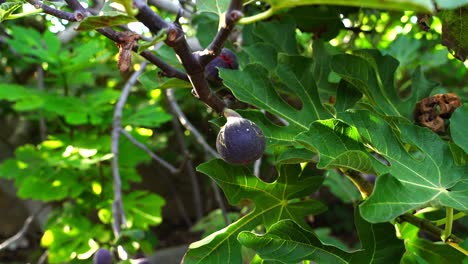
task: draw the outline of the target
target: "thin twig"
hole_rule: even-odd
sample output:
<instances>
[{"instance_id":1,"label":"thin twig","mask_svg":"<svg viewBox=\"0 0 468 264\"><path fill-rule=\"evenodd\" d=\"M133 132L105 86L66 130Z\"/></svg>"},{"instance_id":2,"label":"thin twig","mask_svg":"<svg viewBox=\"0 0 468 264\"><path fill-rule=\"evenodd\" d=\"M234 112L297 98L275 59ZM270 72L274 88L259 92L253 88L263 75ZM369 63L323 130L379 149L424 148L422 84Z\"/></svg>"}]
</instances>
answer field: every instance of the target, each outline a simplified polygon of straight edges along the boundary
<instances>
[{"instance_id":1,"label":"thin twig","mask_svg":"<svg viewBox=\"0 0 468 264\"><path fill-rule=\"evenodd\" d=\"M199 58L200 61L203 66L207 65L208 63L219 55L223 47L225 42L239 20L243 16L242 12L242 8L243 0L231 0L230 4L227 11L226 10L225 15L220 17L219 25L219 29L216 35L205 51L202 52Z\"/></svg>"},{"instance_id":2,"label":"thin twig","mask_svg":"<svg viewBox=\"0 0 468 264\"><path fill-rule=\"evenodd\" d=\"M88 16L90 14L81 4L78 0L65 0L65 1L70 8L83 14L83 16Z\"/></svg>"},{"instance_id":3,"label":"thin twig","mask_svg":"<svg viewBox=\"0 0 468 264\"><path fill-rule=\"evenodd\" d=\"M41 2L37 0L26 0L36 8L42 8L43 12L50 15L70 21L78 21L92 13L83 8L80 3L74 0L67 0L75 9L76 13L71 13L58 10L46 5ZM182 80L189 81L187 74L179 70L178 70L166 63L150 52L145 50L139 54L153 64L159 67L163 72L165 76L170 77L174 77ZM119 43L119 33L110 28L101 28L95 30L103 35L117 43ZM132 51L137 52L138 50L138 45L134 45Z\"/></svg>"},{"instance_id":4,"label":"thin twig","mask_svg":"<svg viewBox=\"0 0 468 264\"><path fill-rule=\"evenodd\" d=\"M45 119L42 113L40 113L39 116L39 130L40 140L42 141L46 140L47 136L47 128ZM38 90L42 92L44 91L44 70L42 67L42 65L38 65L40 66L37 66L37 74Z\"/></svg>"},{"instance_id":5,"label":"thin twig","mask_svg":"<svg viewBox=\"0 0 468 264\"><path fill-rule=\"evenodd\" d=\"M175 98L173 89L166 89L166 95L171 108L177 117L180 123L195 136L196 140L202 145L207 153L216 158L220 157L218 153L208 144L201 134L190 122L180 108ZM223 214L224 219L227 225L229 225L230 221L228 217L226 206L224 204L219 187L216 184L212 179L211 181L211 185L217 202Z\"/></svg>"},{"instance_id":6,"label":"thin twig","mask_svg":"<svg viewBox=\"0 0 468 264\"><path fill-rule=\"evenodd\" d=\"M193 199L197 220L201 219L203 215L203 208L201 200L200 189L198 181L195 170L184 140L184 135L181 129L180 124L176 118L175 112L171 105L169 105L170 112L173 114L172 124L177 142L178 142L179 150L185 157L186 161L185 165L185 169L189 176L191 181Z\"/></svg>"},{"instance_id":7,"label":"thin twig","mask_svg":"<svg viewBox=\"0 0 468 264\"><path fill-rule=\"evenodd\" d=\"M125 213L124 213L121 189L121 180L118 165L118 159L119 151L118 153L120 132L122 129L121 124L122 114L123 108L127 99L131 89L136 82L138 77L142 74L145 68L146 68L147 62L143 62L140 66L139 70L133 73L127 82L124 86L120 97L115 107L113 121L112 139L112 143L111 147L113 156L112 163L112 168L114 183L113 217L114 221L113 226L114 236L119 237L122 226L126 224Z\"/></svg>"},{"instance_id":8,"label":"thin twig","mask_svg":"<svg viewBox=\"0 0 468 264\"><path fill-rule=\"evenodd\" d=\"M43 254L39 257L37 264L42 264L47 262L48 252L48 250L45 250Z\"/></svg>"},{"instance_id":9,"label":"thin twig","mask_svg":"<svg viewBox=\"0 0 468 264\"><path fill-rule=\"evenodd\" d=\"M138 13L135 17L146 26L149 30L155 34L158 34L161 29L163 29L168 28L169 24L157 14L147 5L146 1L138 0L133 0L133 5L138 9Z\"/></svg>"},{"instance_id":10,"label":"thin twig","mask_svg":"<svg viewBox=\"0 0 468 264\"><path fill-rule=\"evenodd\" d=\"M157 155L146 146L133 137L130 133L123 129L121 129L120 132L121 133L128 138L130 142L148 154L153 160L157 162L170 172L171 174L175 174L179 173L180 170L169 163Z\"/></svg>"},{"instance_id":11,"label":"thin twig","mask_svg":"<svg viewBox=\"0 0 468 264\"><path fill-rule=\"evenodd\" d=\"M174 96L174 92L173 89L167 89L166 92L167 97L170 105L178 119L181 124L194 135L197 141L205 150L208 153L212 156L216 158L220 157L218 153L209 145L201 134L191 123L187 118L180 108Z\"/></svg>"},{"instance_id":12,"label":"thin twig","mask_svg":"<svg viewBox=\"0 0 468 264\"><path fill-rule=\"evenodd\" d=\"M164 76L169 77L174 77L182 80L189 81L187 74L171 66L165 62L149 51L145 50L140 53L140 55L150 62L155 65L162 70ZM117 43L119 42L119 38L120 32L115 31L110 28L102 28L97 30L98 32ZM138 52L138 45L134 45L132 49L134 52Z\"/></svg>"},{"instance_id":13,"label":"thin twig","mask_svg":"<svg viewBox=\"0 0 468 264\"><path fill-rule=\"evenodd\" d=\"M43 2L36 0L27 0L27 2L34 6L37 9L42 9L43 12L52 16L70 21L78 21L78 20L74 13L67 12L59 10L56 9L44 4Z\"/></svg>"},{"instance_id":14,"label":"thin twig","mask_svg":"<svg viewBox=\"0 0 468 264\"><path fill-rule=\"evenodd\" d=\"M130 142L147 153L150 157L164 167L173 175L180 173L180 168L176 168L172 165L158 156L147 147L136 139L129 133L125 130L121 128L120 132L129 139ZM192 226L190 219L187 214L184 206L171 179L165 174L163 174L171 191L173 197L176 203L178 209L187 226Z\"/></svg>"},{"instance_id":15,"label":"thin twig","mask_svg":"<svg viewBox=\"0 0 468 264\"><path fill-rule=\"evenodd\" d=\"M41 206L40 208L36 210L36 212L29 216L25 221L23 225L19 231L16 234L2 242L0 245L0 252L8 247L13 244L24 236L25 236L30 227L37 215L41 212L44 207L45 206Z\"/></svg>"}]
</instances>

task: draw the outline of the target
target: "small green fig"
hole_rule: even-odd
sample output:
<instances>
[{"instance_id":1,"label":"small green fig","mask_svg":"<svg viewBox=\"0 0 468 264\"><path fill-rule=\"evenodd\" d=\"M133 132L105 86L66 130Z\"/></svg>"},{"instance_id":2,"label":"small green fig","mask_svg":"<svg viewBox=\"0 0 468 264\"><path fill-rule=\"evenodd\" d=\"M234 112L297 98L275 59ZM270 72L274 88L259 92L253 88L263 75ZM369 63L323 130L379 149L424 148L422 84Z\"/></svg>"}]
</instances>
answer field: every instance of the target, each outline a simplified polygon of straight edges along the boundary
<instances>
[{"instance_id":1,"label":"small green fig","mask_svg":"<svg viewBox=\"0 0 468 264\"><path fill-rule=\"evenodd\" d=\"M241 117L239 114L232 110L228 109L224 112L227 119L226 124L221 129L217 137L216 148L222 159L229 163L236 164L248 164L260 158L264 152L266 143L264 135L261 129L256 124L249 120Z\"/></svg>"}]
</instances>

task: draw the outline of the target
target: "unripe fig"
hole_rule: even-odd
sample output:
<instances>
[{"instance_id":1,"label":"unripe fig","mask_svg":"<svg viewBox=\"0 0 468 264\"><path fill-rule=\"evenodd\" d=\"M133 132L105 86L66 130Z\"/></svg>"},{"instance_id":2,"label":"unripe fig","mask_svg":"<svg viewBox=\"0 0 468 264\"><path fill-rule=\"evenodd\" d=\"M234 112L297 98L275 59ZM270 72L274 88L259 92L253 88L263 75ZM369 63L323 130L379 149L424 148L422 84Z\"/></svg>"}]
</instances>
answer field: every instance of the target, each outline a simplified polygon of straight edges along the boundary
<instances>
[{"instance_id":1,"label":"unripe fig","mask_svg":"<svg viewBox=\"0 0 468 264\"><path fill-rule=\"evenodd\" d=\"M219 76L219 72L218 68L237 69L239 68L238 62L236 54L227 48L223 48L219 56L214 59L206 65L205 70L205 76L208 81L214 85L218 86L222 86L222 80Z\"/></svg>"},{"instance_id":2,"label":"unripe fig","mask_svg":"<svg viewBox=\"0 0 468 264\"><path fill-rule=\"evenodd\" d=\"M112 264L112 261L113 257L110 251L106 249L102 248L99 248L95 253L93 259L93 264Z\"/></svg>"},{"instance_id":3,"label":"unripe fig","mask_svg":"<svg viewBox=\"0 0 468 264\"><path fill-rule=\"evenodd\" d=\"M227 109L224 113L227 119L226 124L221 129L217 137L216 148L222 159L229 163L236 164L246 164L255 161L261 157L265 149L265 138L263 132L256 124L249 120L242 117L233 110Z\"/></svg>"}]
</instances>

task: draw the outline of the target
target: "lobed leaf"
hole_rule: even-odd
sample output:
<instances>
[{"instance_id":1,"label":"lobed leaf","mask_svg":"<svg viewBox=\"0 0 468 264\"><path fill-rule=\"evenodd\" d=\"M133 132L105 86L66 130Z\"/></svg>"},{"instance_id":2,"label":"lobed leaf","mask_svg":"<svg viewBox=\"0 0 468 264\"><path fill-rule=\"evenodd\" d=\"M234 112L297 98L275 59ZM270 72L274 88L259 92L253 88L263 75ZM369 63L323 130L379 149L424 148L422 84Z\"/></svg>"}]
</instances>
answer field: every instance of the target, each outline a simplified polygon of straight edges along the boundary
<instances>
[{"instance_id":1,"label":"lobed leaf","mask_svg":"<svg viewBox=\"0 0 468 264\"><path fill-rule=\"evenodd\" d=\"M296 263L307 260L319 263L377 263L381 264L392 263L401 258L404 252L404 245L402 241L393 236L389 236L388 233L393 233L394 228L390 223L378 224L371 224L367 222L360 217L359 210L355 210L355 223L361 243L361 249L353 252L348 252L333 246L328 245L323 243L314 233L302 228L291 220L282 220L273 225L267 233L261 235L246 231L242 232L238 235L238 239L241 244L249 248L256 250L261 258L266 261L277 261L280 263Z\"/></svg>"},{"instance_id":2,"label":"lobed leaf","mask_svg":"<svg viewBox=\"0 0 468 264\"><path fill-rule=\"evenodd\" d=\"M344 113L341 118L348 124L356 127L363 141L370 145L372 149L382 156L389 162L388 173L377 177L377 181L372 195L361 205L361 212L363 217L370 222L383 222L388 221L409 210L429 204L452 207L458 210L468 210L468 177L466 166L460 167L455 165L448 145L436 134L426 128L408 124L399 124L399 131L395 131L384 119L368 111L357 111L353 113ZM414 150L410 152L403 143L413 146Z\"/></svg>"},{"instance_id":3,"label":"lobed leaf","mask_svg":"<svg viewBox=\"0 0 468 264\"><path fill-rule=\"evenodd\" d=\"M197 167L198 171L202 172L213 178L222 189L231 204L236 204L245 199L251 200L255 205L255 209L245 216L227 227L212 234L200 241L191 244L184 258L184 263L242 263L240 251L241 247L237 240L237 235L242 231L249 231L262 224L269 230L272 225L283 219L291 219L302 227L307 228L304 218L305 215L321 213L325 208L323 204L313 199L300 200L296 199L311 193L321 185L323 178L315 176L301 174L300 165L285 165L280 168L278 179L272 183L266 183L252 175L245 167L229 165L221 160L212 160Z\"/></svg>"}]
</instances>

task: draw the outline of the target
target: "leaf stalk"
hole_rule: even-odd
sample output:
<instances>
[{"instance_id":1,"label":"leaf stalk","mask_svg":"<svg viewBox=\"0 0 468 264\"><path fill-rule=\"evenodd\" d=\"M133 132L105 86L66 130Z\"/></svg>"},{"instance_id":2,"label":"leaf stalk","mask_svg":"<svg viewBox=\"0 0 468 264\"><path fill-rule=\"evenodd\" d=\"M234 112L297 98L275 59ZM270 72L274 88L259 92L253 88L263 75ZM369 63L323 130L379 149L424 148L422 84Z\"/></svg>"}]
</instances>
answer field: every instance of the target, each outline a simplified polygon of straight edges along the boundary
<instances>
[{"instance_id":1,"label":"leaf stalk","mask_svg":"<svg viewBox=\"0 0 468 264\"><path fill-rule=\"evenodd\" d=\"M452 232L453 222L453 208L449 207L447 207L446 210L446 220L445 227L444 231L441 236L442 241L446 242L447 240L450 236Z\"/></svg>"}]
</instances>

